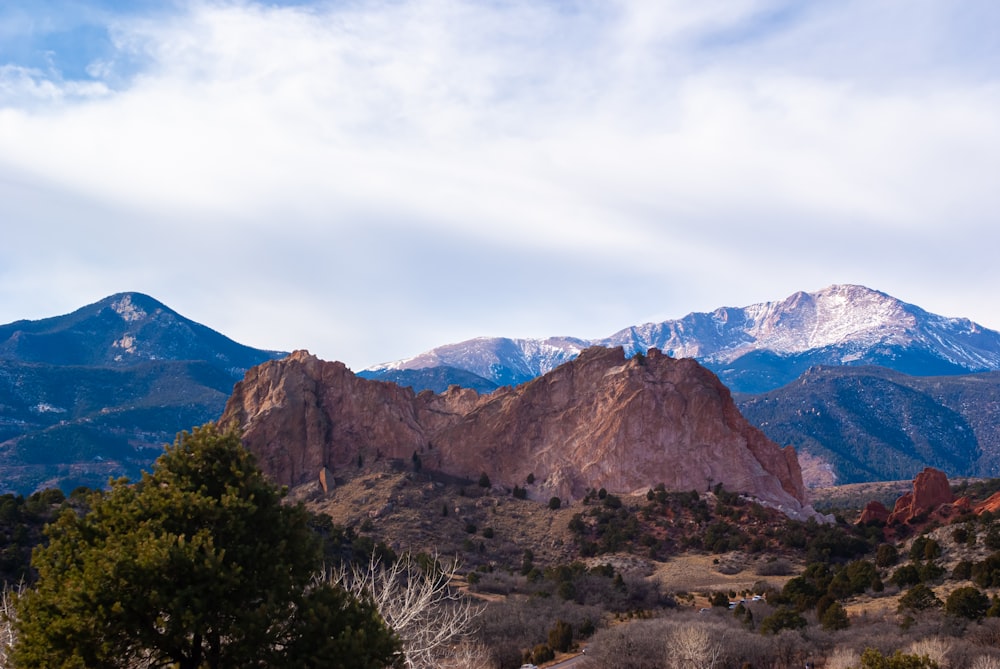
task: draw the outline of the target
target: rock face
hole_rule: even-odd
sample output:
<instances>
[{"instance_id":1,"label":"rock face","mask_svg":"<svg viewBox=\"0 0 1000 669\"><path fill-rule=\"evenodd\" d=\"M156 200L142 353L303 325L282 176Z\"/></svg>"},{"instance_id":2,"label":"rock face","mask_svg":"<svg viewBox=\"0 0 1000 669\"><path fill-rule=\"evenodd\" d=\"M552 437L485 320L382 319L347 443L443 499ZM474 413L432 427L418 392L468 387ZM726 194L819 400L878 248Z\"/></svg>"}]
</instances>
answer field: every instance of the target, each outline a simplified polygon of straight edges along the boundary
<instances>
[{"instance_id":1,"label":"rock face","mask_svg":"<svg viewBox=\"0 0 1000 669\"><path fill-rule=\"evenodd\" d=\"M236 422L264 470L279 483L293 486L315 480L324 467L333 473L367 458L419 458L425 468L474 479L484 471L494 483L523 486L530 473L535 477L529 492L537 498L579 498L591 487L622 493L644 491L660 482L673 490L700 490L721 484L728 490L745 493L796 517L810 516L795 450L777 446L745 421L717 377L692 359L674 360L655 349L627 360L622 349L591 348L573 360L524 385L483 395L456 386L439 395L357 377L339 362L324 362L302 351L251 369L236 387L220 422Z\"/></svg>"},{"instance_id":2,"label":"rock face","mask_svg":"<svg viewBox=\"0 0 1000 669\"><path fill-rule=\"evenodd\" d=\"M918 518L926 516L943 505L954 503L954 498L947 477L942 471L927 467L915 478L912 492L907 493L897 500L893 510L888 519L889 523L906 523Z\"/></svg>"},{"instance_id":3,"label":"rock face","mask_svg":"<svg viewBox=\"0 0 1000 669\"><path fill-rule=\"evenodd\" d=\"M889 510L880 502L875 499L867 503L860 516L858 522L860 524L865 524L871 522L880 522L884 523L888 521L890 514Z\"/></svg>"}]
</instances>

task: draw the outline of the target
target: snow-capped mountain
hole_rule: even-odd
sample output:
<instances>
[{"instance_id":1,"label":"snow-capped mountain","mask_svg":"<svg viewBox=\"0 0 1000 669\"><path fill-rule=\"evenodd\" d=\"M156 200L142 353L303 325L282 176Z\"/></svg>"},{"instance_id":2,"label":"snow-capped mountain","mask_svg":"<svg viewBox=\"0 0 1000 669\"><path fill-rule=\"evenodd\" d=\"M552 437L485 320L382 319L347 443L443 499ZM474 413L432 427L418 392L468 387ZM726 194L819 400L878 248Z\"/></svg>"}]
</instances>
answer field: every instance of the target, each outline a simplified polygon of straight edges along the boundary
<instances>
[{"instance_id":1,"label":"snow-capped mountain","mask_svg":"<svg viewBox=\"0 0 1000 669\"><path fill-rule=\"evenodd\" d=\"M463 342L441 346L411 358L376 366L363 371L358 375L368 378L391 380L399 378L398 373L404 370L435 370L448 367L471 373L487 381L493 388L508 385L516 385L541 375L576 357L581 351L593 344L585 340L568 337L554 337L546 339L515 339L495 337L482 337ZM467 380L454 380L457 385L468 386Z\"/></svg>"},{"instance_id":2,"label":"snow-capped mountain","mask_svg":"<svg viewBox=\"0 0 1000 669\"><path fill-rule=\"evenodd\" d=\"M763 392L787 384L813 365L878 365L913 375L940 375L1000 369L1000 334L966 319L939 316L875 290L856 285L835 285L812 293L799 292L783 300L737 308L723 307L709 313L692 313L680 319L629 327L600 340L586 340L564 337L541 340L525 339L481 338L437 348L409 359L377 366L361 373L370 378L385 378L400 370L419 370L447 366L471 372L498 385L516 384L533 378L572 358L588 345L621 346L630 354L656 348L674 357L693 357L714 370L736 392Z\"/></svg>"}]
</instances>

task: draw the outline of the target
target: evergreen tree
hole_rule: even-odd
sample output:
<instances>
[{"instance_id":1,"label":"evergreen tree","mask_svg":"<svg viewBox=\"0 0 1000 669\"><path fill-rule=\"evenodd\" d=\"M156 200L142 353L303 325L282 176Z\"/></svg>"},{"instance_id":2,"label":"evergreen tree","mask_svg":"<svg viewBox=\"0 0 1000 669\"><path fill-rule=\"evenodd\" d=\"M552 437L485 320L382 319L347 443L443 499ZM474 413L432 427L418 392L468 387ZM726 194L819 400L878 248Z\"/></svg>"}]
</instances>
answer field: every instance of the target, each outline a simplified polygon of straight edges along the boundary
<instances>
[{"instance_id":1,"label":"evergreen tree","mask_svg":"<svg viewBox=\"0 0 1000 669\"><path fill-rule=\"evenodd\" d=\"M107 492L92 495L89 512L81 516L68 509L48 529L49 545L37 549L32 560L40 579L17 603L18 638L13 652L16 666L24 668L161 666L196 669L333 666L369 669L400 664L399 643L370 602L360 601L329 584L313 584L321 559L318 538L309 530L307 512L300 506L282 505L283 492L267 481L241 443L238 433L208 425L180 435L136 485L119 478Z\"/></svg>"},{"instance_id":2,"label":"evergreen tree","mask_svg":"<svg viewBox=\"0 0 1000 669\"><path fill-rule=\"evenodd\" d=\"M980 620L986 616L991 604L989 597L974 587L968 586L958 588L948 595L945 604L945 611L952 615L973 620Z\"/></svg>"},{"instance_id":3,"label":"evergreen tree","mask_svg":"<svg viewBox=\"0 0 1000 669\"><path fill-rule=\"evenodd\" d=\"M824 630L834 631L845 629L851 625L846 611L842 605L838 602L832 602L825 610L819 619Z\"/></svg>"}]
</instances>

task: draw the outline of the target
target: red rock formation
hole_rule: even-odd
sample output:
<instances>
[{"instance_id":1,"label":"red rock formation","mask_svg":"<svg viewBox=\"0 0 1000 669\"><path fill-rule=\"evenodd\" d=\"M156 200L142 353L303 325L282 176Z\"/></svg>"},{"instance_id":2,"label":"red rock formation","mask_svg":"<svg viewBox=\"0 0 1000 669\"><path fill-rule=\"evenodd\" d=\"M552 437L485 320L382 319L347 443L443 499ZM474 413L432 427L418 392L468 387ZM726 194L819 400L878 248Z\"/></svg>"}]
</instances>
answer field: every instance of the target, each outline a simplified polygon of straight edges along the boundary
<instances>
[{"instance_id":1,"label":"red rock formation","mask_svg":"<svg viewBox=\"0 0 1000 669\"><path fill-rule=\"evenodd\" d=\"M875 521L879 521L884 523L888 521L890 514L889 510L879 501L873 500L868 503L863 510L858 521L859 524L864 524Z\"/></svg>"},{"instance_id":2,"label":"red rock formation","mask_svg":"<svg viewBox=\"0 0 1000 669\"><path fill-rule=\"evenodd\" d=\"M889 517L888 523L909 523L915 519L924 518L943 504L953 504L954 498L947 477L943 472L932 468L926 468L915 478L912 492L906 493L897 500L892 513Z\"/></svg>"},{"instance_id":3,"label":"red rock formation","mask_svg":"<svg viewBox=\"0 0 1000 669\"><path fill-rule=\"evenodd\" d=\"M292 486L315 480L323 466L335 473L361 459L380 456L408 459L418 453L425 467L473 478L485 471L493 482L513 486L535 475L537 496L581 497L589 487L629 494L663 482L671 490L704 490L720 482L727 490L746 493L797 517L815 513L805 503L805 492L794 448L780 448L742 418L729 393L716 376L692 359L676 360L655 351L626 361L622 349L593 348L549 373L517 388L505 388L484 396L456 387L438 396L354 376L342 363L323 362L303 351L252 369L235 389L220 422L236 421L243 428L245 444L256 454L263 469L278 482Z\"/></svg>"},{"instance_id":4,"label":"red rock formation","mask_svg":"<svg viewBox=\"0 0 1000 669\"><path fill-rule=\"evenodd\" d=\"M997 492L982 502L975 506L974 511L978 516L988 511L994 514L998 513L1000 510L1000 492Z\"/></svg>"}]
</instances>

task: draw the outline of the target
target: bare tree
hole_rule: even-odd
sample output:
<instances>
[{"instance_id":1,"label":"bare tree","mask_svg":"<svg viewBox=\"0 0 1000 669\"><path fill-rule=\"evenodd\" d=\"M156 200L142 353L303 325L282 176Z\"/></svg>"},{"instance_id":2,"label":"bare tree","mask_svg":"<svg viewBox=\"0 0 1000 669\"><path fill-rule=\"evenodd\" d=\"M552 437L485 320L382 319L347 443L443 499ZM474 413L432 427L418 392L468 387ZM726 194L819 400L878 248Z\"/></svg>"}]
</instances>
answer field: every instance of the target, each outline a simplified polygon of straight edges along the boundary
<instances>
[{"instance_id":1,"label":"bare tree","mask_svg":"<svg viewBox=\"0 0 1000 669\"><path fill-rule=\"evenodd\" d=\"M721 660L723 649L722 639L714 640L704 625L690 624L675 628L669 638L667 664L672 669L713 669Z\"/></svg>"},{"instance_id":2,"label":"bare tree","mask_svg":"<svg viewBox=\"0 0 1000 669\"><path fill-rule=\"evenodd\" d=\"M443 661L467 650L466 642L474 620L483 609L450 585L460 566L455 562L442 562L435 556L426 569L408 553L392 564L385 564L374 554L366 567L356 565L334 571L330 577L332 581L359 597L371 597L383 619L399 636L403 644L407 666L416 669L444 666Z\"/></svg>"},{"instance_id":3,"label":"bare tree","mask_svg":"<svg viewBox=\"0 0 1000 669\"><path fill-rule=\"evenodd\" d=\"M917 640L911 643L907 652L909 654L921 657L925 656L932 660L942 669L946 669L951 666L948 656L953 647L952 641L941 637L933 637Z\"/></svg>"},{"instance_id":4,"label":"bare tree","mask_svg":"<svg viewBox=\"0 0 1000 669\"><path fill-rule=\"evenodd\" d=\"M971 664L969 669L1000 669L1000 658L984 655L976 658Z\"/></svg>"},{"instance_id":5,"label":"bare tree","mask_svg":"<svg viewBox=\"0 0 1000 669\"><path fill-rule=\"evenodd\" d=\"M9 654L16 640L16 609L14 605L14 599L23 589L23 583L15 588L5 583L0 594L0 669L6 669L10 666Z\"/></svg>"},{"instance_id":6,"label":"bare tree","mask_svg":"<svg viewBox=\"0 0 1000 669\"><path fill-rule=\"evenodd\" d=\"M490 650L480 643L467 639L450 649L447 657L439 660L436 665L437 669L498 669L498 664L493 658Z\"/></svg>"},{"instance_id":7,"label":"bare tree","mask_svg":"<svg viewBox=\"0 0 1000 669\"><path fill-rule=\"evenodd\" d=\"M826 661L826 669L852 669L860 666L860 656L856 651L850 648L839 647L833 650L833 651Z\"/></svg>"}]
</instances>

